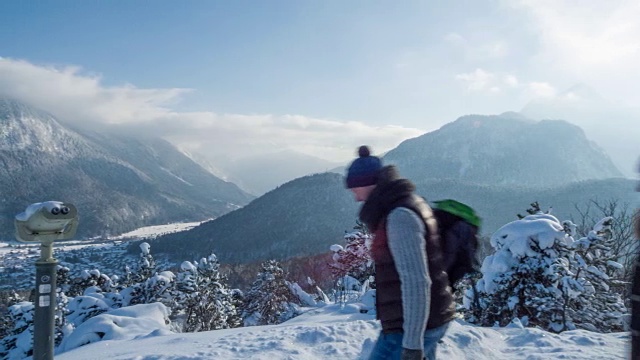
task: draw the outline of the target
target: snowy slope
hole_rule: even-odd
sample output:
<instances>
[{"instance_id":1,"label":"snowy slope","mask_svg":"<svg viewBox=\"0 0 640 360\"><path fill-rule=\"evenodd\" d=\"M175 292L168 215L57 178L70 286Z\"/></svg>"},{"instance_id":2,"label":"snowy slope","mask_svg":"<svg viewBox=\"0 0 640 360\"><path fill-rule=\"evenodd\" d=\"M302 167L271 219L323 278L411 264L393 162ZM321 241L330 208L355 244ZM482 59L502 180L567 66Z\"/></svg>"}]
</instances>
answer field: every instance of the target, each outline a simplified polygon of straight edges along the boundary
<instances>
[{"instance_id":1,"label":"snowy slope","mask_svg":"<svg viewBox=\"0 0 640 360\"><path fill-rule=\"evenodd\" d=\"M122 335L129 340L115 340L103 341L88 345L57 355L55 359L64 360L110 359L161 360L232 359L260 359L269 360L292 359L366 359L378 334L379 326L372 315L358 313L354 307L348 306L342 310L338 305L329 305L321 308L313 309L298 317L279 325L251 327L206 332L163 335L167 332L161 329L130 332ZM559 335L535 329L526 329L516 324L503 328L481 328L457 320L453 322L438 351L439 359L465 359L484 360L517 359L624 359L628 350L629 333L600 334L581 330L565 332Z\"/></svg>"}]
</instances>

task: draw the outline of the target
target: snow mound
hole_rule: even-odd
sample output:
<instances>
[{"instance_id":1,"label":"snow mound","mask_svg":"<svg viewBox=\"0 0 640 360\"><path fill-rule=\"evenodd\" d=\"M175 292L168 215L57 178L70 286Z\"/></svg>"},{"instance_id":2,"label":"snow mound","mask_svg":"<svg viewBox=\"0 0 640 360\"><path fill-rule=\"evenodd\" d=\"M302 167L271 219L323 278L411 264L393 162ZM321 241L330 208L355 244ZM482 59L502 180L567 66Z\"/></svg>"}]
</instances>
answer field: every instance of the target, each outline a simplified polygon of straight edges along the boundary
<instances>
[{"instance_id":1,"label":"snow mound","mask_svg":"<svg viewBox=\"0 0 640 360\"><path fill-rule=\"evenodd\" d=\"M59 351L64 352L80 347L87 344L98 342L105 340L130 340L150 337L151 336L166 335L171 334L168 324L168 319L169 311L162 303L153 303L151 304L141 304L114 310L91 318L77 327L71 334L64 338L60 346Z\"/></svg>"}]
</instances>

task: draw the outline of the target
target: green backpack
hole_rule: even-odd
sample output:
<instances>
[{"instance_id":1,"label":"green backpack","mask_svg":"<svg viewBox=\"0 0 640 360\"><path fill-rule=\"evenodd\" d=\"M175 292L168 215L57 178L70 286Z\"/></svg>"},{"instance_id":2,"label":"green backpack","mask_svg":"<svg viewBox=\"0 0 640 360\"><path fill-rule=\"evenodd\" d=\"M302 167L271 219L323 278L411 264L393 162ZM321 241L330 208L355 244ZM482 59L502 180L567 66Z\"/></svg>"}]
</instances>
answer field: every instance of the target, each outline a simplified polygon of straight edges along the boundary
<instances>
[{"instance_id":1,"label":"green backpack","mask_svg":"<svg viewBox=\"0 0 640 360\"><path fill-rule=\"evenodd\" d=\"M467 274L479 271L479 266L476 254L478 247L478 233L481 223L481 219L471 207L458 201L449 199L434 202L434 215L438 224L438 228L443 247L445 267L449 276L450 283L452 287L459 280Z\"/></svg>"}]
</instances>

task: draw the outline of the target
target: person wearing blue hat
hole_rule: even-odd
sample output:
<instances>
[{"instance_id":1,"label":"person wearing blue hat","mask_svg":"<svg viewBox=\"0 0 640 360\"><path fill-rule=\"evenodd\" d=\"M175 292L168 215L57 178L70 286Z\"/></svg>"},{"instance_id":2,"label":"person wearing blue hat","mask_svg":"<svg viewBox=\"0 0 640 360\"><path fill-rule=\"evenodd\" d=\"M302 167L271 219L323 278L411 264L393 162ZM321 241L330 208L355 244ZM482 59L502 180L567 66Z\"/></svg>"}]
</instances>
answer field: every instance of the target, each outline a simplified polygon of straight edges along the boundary
<instances>
[{"instance_id":1,"label":"person wearing blue hat","mask_svg":"<svg viewBox=\"0 0 640 360\"><path fill-rule=\"evenodd\" d=\"M394 359L410 360L435 359L437 343L444 335L455 314L455 308L451 289L443 260L443 251L440 245L436 222L431 209L424 199L415 193L415 186L408 180L400 177L395 166L383 166L381 159L372 155L368 146L361 146L358 150L358 158L351 163L346 174L346 187L354 193L355 200L363 203L358 216L374 236L370 252L375 264L376 298L376 314L383 327L370 356L370 360Z\"/></svg>"}]
</instances>

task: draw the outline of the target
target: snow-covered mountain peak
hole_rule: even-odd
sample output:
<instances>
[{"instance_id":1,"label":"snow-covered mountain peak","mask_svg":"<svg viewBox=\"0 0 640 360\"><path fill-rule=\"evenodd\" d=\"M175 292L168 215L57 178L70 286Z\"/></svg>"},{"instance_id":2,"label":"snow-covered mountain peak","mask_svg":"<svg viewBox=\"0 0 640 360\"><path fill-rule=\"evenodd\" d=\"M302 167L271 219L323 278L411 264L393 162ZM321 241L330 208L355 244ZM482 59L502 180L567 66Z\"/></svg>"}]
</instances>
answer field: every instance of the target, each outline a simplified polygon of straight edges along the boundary
<instances>
[{"instance_id":1,"label":"snow-covered mountain peak","mask_svg":"<svg viewBox=\"0 0 640 360\"><path fill-rule=\"evenodd\" d=\"M77 146L82 140L78 135L62 126L54 117L44 112L35 109L16 101L8 99L0 99L0 149L7 151L25 150L52 153L64 157L71 155L76 151Z\"/></svg>"},{"instance_id":2,"label":"snow-covered mountain peak","mask_svg":"<svg viewBox=\"0 0 640 360\"><path fill-rule=\"evenodd\" d=\"M605 152L586 137L584 131L579 127L563 120L532 120L520 114L510 112L499 115L488 116L474 115L464 116L438 130L404 142L384 156L385 161L396 164L410 177L417 179L448 179L486 185L515 185L531 187L553 187L583 180L614 178L623 176Z\"/></svg>"}]
</instances>

